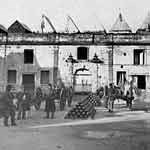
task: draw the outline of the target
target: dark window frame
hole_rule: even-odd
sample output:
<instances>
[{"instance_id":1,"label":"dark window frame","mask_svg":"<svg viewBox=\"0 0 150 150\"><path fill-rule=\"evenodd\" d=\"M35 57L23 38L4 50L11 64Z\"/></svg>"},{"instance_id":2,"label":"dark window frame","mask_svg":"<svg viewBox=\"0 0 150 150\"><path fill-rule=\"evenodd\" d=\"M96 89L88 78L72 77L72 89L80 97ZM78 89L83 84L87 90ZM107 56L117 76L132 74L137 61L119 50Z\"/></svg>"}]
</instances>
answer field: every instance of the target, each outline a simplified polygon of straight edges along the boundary
<instances>
[{"instance_id":1,"label":"dark window frame","mask_svg":"<svg viewBox=\"0 0 150 150\"><path fill-rule=\"evenodd\" d=\"M34 50L32 49L24 49L24 64L33 64L34 62Z\"/></svg>"},{"instance_id":2,"label":"dark window frame","mask_svg":"<svg viewBox=\"0 0 150 150\"><path fill-rule=\"evenodd\" d=\"M136 65L144 65L145 63L145 50L143 49L134 49L133 56L133 64ZM143 53L143 62L141 62L140 57L140 53Z\"/></svg>"},{"instance_id":3,"label":"dark window frame","mask_svg":"<svg viewBox=\"0 0 150 150\"><path fill-rule=\"evenodd\" d=\"M78 47L77 50L77 59L80 60L88 60L89 56L89 48L88 47L80 46L82 47ZM87 56L84 56L85 55Z\"/></svg>"}]
</instances>

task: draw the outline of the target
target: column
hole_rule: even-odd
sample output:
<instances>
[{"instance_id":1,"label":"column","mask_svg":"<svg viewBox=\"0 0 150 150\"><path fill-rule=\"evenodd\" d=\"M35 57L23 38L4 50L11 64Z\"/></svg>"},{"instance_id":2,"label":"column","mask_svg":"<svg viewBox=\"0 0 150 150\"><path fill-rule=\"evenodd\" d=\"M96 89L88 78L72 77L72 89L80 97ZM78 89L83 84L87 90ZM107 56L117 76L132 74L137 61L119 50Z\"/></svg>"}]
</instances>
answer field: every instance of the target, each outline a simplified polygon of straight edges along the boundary
<instances>
[{"instance_id":1,"label":"column","mask_svg":"<svg viewBox=\"0 0 150 150\"><path fill-rule=\"evenodd\" d=\"M93 68L92 71L92 92L95 93L97 89L97 68L96 64L92 64L91 68Z\"/></svg>"},{"instance_id":2,"label":"column","mask_svg":"<svg viewBox=\"0 0 150 150\"><path fill-rule=\"evenodd\" d=\"M59 56L59 46L54 46L53 53L54 62L53 63L53 84L56 84L57 83L58 71L58 63L59 59L58 61L59 57L58 54Z\"/></svg>"},{"instance_id":3,"label":"column","mask_svg":"<svg viewBox=\"0 0 150 150\"><path fill-rule=\"evenodd\" d=\"M69 71L68 74L69 80L68 78L69 84L68 82L69 86L73 86L73 65L70 61L68 64Z\"/></svg>"},{"instance_id":4,"label":"column","mask_svg":"<svg viewBox=\"0 0 150 150\"><path fill-rule=\"evenodd\" d=\"M110 49L108 53L108 67L109 79L109 83L112 83L113 81L113 53L111 49Z\"/></svg>"}]
</instances>

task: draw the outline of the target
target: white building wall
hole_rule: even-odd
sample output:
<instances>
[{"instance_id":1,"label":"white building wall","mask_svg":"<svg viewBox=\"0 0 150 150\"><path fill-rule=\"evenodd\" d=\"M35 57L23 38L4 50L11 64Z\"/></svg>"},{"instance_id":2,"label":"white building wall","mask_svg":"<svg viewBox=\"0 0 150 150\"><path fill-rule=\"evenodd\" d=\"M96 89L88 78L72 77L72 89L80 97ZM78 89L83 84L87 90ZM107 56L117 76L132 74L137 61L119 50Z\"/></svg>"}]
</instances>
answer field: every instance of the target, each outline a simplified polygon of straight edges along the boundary
<instances>
[{"instance_id":1,"label":"white building wall","mask_svg":"<svg viewBox=\"0 0 150 150\"><path fill-rule=\"evenodd\" d=\"M98 55L99 59L103 60L104 62L104 64L100 64L99 63L98 68L99 66L98 75L99 78L98 83L99 81L98 86L102 85L100 84L104 84L108 83L108 54L107 52L108 50L106 46L85 46L83 47L87 47L89 50L89 60L92 59L95 53ZM73 58L77 60L77 48L81 46L82 48L83 46L84 45L78 45L76 46L60 46L59 49L59 62L58 66L60 74L60 79L61 77L62 81L68 85L70 80L69 79L69 66L66 61L67 58L69 57L70 53L72 54ZM74 63L74 68L73 72L75 73L75 71L79 69L84 67L89 70L89 71L91 74L92 88L93 92L97 86L97 73L96 64L91 63L86 60L81 61L80 59L79 63L75 64Z\"/></svg>"},{"instance_id":2,"label":"white building wall","mask_svg":"<svg viewBox=\"0 0 150 150\"><path fill-rule=\"evenodd\" d=\"M50 82L53 82L53 68L58 62L58 76L66 85L70 85L70 79L69 64L67 64L66 60L69 56L71 52L73 58L77 60L77 48L84 45L70 45L72 46L66 45L57 47L53 45L49 46L47 45L43 46L31 45L8 45L6 51L6 63L7 61L6 67L4 67L4 62L3 60L5 52L5 46L1 44L0 49L0 71L2 72L0 75L0 85L4 85L4 79L7 80L7 69L13 69L17 70L17 85L22 85L22 73L35 73L35 86L40 86L40 70L50 70ZM113 80L116 85L116 71L126 71L127 79L128 79L133 75L146 75L146 88L150 90L150 46L128 46L123 45L119 46L114 46L113 49ZM108 60L108 53L111 49L110 47L98 45L89 45L84 47L89 48L89 59L92 59L95 53L97 54L100 59L104 61L104 64L98 64L99 69L98 74L98 87L101 85L105 85L109 83ZM91 63L87 61L81 61L75 65L74 63L74 67L73 74L76 70L84 67L89 70L89 74L91 74L91 79L89 79L92 85L90 86L93 92L97 87L97 71L96 64ZM145 49L145 65L133 65L134 59L133 55L134 49ZM34 64L24 64L24 54L23 56L24 49L34 49ZM54 60L54 52L58 47L58 60ZM4 73L4 68L6 69ZM123 68L120 66L123 65ZM55 65L54 64L55 61Z\"/></svg>"},{"instance_id":3,"label":"white building wall","mask_svg":"<svg viewBox=\"0 0 150 150\"><path fill-rule=\"evenodd\" d=\"M113 72L114 82L116 85L117 77L117 71L126 71L127 76L127 80L133 75L145 75L146 77L146 88L150 88L150 82L149 78L150 74L150 47L148 46L114 46L114 61ZM134 65L134 49L141 49L145 50L144 63L144 65ZM121 68L121 65L123 65L123 68ZM123 54L126 53L126 56Z\"/></svg>"}]
</instances>

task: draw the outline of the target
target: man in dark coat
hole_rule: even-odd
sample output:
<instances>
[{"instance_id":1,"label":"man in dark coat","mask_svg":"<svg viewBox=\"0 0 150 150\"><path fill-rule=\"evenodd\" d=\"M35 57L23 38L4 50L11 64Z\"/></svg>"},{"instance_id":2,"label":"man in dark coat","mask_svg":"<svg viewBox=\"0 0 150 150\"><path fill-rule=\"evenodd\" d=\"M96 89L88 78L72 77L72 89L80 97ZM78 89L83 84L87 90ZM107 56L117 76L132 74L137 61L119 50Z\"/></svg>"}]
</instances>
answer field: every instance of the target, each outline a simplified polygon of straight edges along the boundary
<instances>
[{"instance_id":1,"label":"man in dark coat","mask_svg":"<svg viewBox=\"0 0 150 150\"><path fill-rule=\"evenodd\" d=\"M30 106L31 98L30 94L26 91L25 92L21 94L20 92L20 94L18 108L18 115L17 119L20 120L21 119L25 120L26 118L26 112L30 110Z\"/></svg>"},{"instance_id":2,"label":"man in dark coat","mask_svg":"<svg viewBox=\"0 0 150 150\"><path fill-rule=\"evenodd\" d=\"M22 98L24 93L21 91L20 90L17 94L18 103L17 104L17 112L18 110L17 119L20 120L21 119L21 115L23 110L22 105Z\"/></svg>"},{"instance_id":3,"label":"man in dark coat","mask_svg":"<svg viewBox=\"0 0 150 150\"><path fill-rule=\"evenodd\" d=\"M66 105L66 101L67 95L65 86L64 85L61 89L60 96L60 111L63 111L64 110Z\"/></svg>"},{"instance_id":4,"label":"man in dark coat","mask_svg":"<svg viewBox=\"0 0 150 150\"><path fill-rule=\"evenodd\" d=\"M73 89L71 85L69 88L68 86L67 93L67 99L68 107L71 107L73 95Z\"/></svg>"},{"instance_id":5,"label":"man in dark coat","mask_svg":"<svg viewBox=\"0 0 150 150\"><path fill-rule=\"evenodd\" d=\"M50 111L51 113L51 119L55 118L54 117L54 114L56 110L55 101L56 95L55 97L54 91L51 84L49 84L49 92L46 98L46 103L45 108L46 114L46 118L49 118Z\"/></svg>"},{"instance_id":6,"label":"man in dark coat","mask_svg":"<svg viewBox=\"0 0 150 150\"><path fill-rule=\"evenodd\" d=\"M0 101L0 113L3 118L4 116L3 124L4 122L4 126L8 126L8 120L10 116L10 118L12 127L13 126L14 126L16 125L15 118L16 105L13 103L13 98L14 98L11 92L9 91L11 91L11 87L9 86L6 87L6 92L1 96Z\"/></svg>"},{"instance_id":7,"label":"man in dark coat","mask_svg":"<svg viewBox=\"0 0 150 150\"><path fill-rule=\"evenodd\" d=\"M35 105L36 110L37 110L41 109L40 108L43 96L42 91L40 87L39 86L36 90L36 97L34 98L36 98L35 102L36 100Z\"/></svg>"},{"instance_id":8,"label":"man in dark coat","mask_svg":"<svg viewBox=\"0 0 150 150\"><path fill-rule=\"evenodd\" d=\"M131 80L130 85L129 90L128 90L126 95L127 101L127 107L129 107L129 109L132 109L132 101L134 100L133 91L133 84Z\"/></svg>"},{"instance_id":9,"label":"man in dark coat","mask_svg":"<svg viewBox=\"0 0 150 150\"><path fill-rule=\"evenodd\" d=\"M110 83L110 88L108 90L108 108L109 112L113 112L114 103L116 91L115 90L113 83Z\"/></svg>"}]
</instances>

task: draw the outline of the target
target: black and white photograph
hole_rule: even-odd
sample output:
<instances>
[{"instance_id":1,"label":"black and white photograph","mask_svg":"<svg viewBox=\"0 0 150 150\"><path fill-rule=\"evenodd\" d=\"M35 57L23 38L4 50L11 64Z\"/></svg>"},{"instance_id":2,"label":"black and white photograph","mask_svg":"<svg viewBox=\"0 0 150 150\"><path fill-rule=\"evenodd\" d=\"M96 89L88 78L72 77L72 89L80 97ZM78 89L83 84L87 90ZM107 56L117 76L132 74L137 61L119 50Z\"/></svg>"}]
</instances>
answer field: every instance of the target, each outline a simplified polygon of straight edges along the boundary
<instances>
[{"instance_id":1,"label":"black and white photograph","mask_svg":"<svg viewBox=\"0 0 150 150\"><path fill-rule=\"evenodd\" d=\"M150 0L6 0L1 2L0 9L0 150L150 150Z\"/></svg>"}]
</instances>

